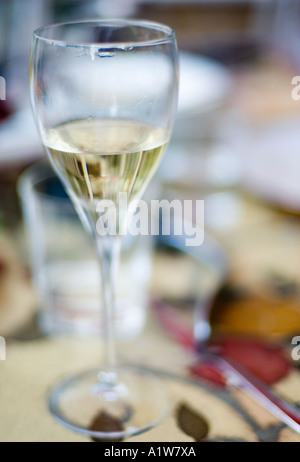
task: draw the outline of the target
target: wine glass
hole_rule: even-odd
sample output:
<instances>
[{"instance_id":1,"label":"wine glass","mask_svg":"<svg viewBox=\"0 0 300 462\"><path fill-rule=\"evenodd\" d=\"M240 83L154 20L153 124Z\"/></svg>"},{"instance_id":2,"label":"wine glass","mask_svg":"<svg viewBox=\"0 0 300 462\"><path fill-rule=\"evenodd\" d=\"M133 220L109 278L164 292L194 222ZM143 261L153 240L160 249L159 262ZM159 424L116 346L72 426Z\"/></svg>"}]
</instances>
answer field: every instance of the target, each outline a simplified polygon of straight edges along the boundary
<instances>
[{"instance_id":1,"label":"wine glass","mask_svg":"<svg viewBox=\"0 0 300 462\"><path fill-rule=\"evenodd\" d=\"M138 20L88 20L47 26L34 31L29 66L32 103L41 138L53 167L61 179L85 228L95 242L101 270L104 325L104 361L101 368L70 377L54 387L50 395L49 404L52 415L66 427L98 439L114 440L140 433L156 425L168 410L167 391L159 378L137 367L116 365L114 326L115 283L120 247L120 236L126 227L130 207L125 208L120 193L125 194L129 204L141 197L157 167L170 137L176 111L178 87L178 57L175 34L169 27L154 22ZM113 210L119 213L106 213Z\"/></svg>"}]
</instances>

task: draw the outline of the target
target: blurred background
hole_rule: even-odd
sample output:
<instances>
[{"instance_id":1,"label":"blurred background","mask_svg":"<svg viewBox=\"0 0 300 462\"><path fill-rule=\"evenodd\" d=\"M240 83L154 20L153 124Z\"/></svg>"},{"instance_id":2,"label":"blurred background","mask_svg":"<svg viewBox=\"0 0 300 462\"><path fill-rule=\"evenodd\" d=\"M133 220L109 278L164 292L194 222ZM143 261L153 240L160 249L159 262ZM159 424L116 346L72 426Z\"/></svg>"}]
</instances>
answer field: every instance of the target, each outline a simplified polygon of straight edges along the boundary
<instances>
[{"instance_id":1,"label":"blurred background","mask_svg":"<svg viewBox=\"0 0 300 462\"><path fill-rule=\"evenodd\" d=\"M210 294L216 302L211 321L216 328L269 336L287 336L300 330L300 310L298 301L300 277L300 161L299 148L300 102L292 99L292 78L300 73L300 4L298 0L25 0L0 1L0 74L6 80L6 100L0 100L0 335L7 336L23 330L39 307L30 269L30 254L17 191L17 183L21 173L34 162L44 157L30 107L27 69L31 35L34 29L47 23L95 17L130 17L150 19L168 24L175 29L180 51L180 96L174 135L156 178L161 197L205 200L205 230L227 262L226 276L222 273ZM179 264L174 266L171 256L152 272L152 293L170 299L193 299L197 294L197 273L194 267L188 272ZM214 260L218 274L222 271Z\"/></svg>"}]
</instances>

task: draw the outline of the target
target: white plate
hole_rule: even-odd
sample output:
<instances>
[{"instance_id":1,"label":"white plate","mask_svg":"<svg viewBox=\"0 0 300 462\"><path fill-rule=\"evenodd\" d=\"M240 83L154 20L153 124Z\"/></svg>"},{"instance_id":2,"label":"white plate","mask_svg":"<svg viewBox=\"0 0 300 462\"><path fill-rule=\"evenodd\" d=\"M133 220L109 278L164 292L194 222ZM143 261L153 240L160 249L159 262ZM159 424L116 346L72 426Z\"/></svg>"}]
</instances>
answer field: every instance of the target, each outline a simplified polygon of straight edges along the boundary
<instances>
[{"instance_id":1,"label":"white plate","mask_svg":"<svg viewBox=\"0 0 300 462\"><path fill-rule=\"evenodd\" d=\"M230 73L224 67L210 59L202 56L189 53L180 53L180 79L178 113L178 119L204 113L212 109L221 104L230 91L232 84ZM11 165L17 162L23 162L41 157L43 152L41 142L35 124L31 109L29 106L16 113L0 125L0 167L4 166Z\"/></svg>"},{"instance_id":2,"label":"white plate","mask_svg":"<svg viewBox=\"0 0 300 462\"><path fill-rule=\"evenodd\" d=\"M14 114L2 123L0 125L0 167L13 165L13 163L36 159L41 157L43 150L31 109L30 107L22 110Z\"/></svg>"},{"instance_id":3,"label":"white plate","mask_svg":"<svg viewBox=\"0 0 300 462\"><path fill-rule=\"evenodd\" d=\"M253 142L245 154L244 163L244 186L255 194L265 199L282 208L296 212L300 212L300 157L299 153L300 147L300 137L299 133L300 121L300 117L291 116L293 117L279 118L265 124L261 129L260 133L256 133L252 138Z\"/></svg>"},{"instance_id":4,"label":"white plate","mask_svg":"<svg viewBox=\"0 0 300 462\"><path fill-rule=\"evenodd\" d=\"M183 52L180 55L180 83L179 90L178 117L189 115L202 113L213 109L220 105L229 94L232 88L232 78L230 72L220 64L210 59L200 55Z\"/></svg>"}]
</instances>

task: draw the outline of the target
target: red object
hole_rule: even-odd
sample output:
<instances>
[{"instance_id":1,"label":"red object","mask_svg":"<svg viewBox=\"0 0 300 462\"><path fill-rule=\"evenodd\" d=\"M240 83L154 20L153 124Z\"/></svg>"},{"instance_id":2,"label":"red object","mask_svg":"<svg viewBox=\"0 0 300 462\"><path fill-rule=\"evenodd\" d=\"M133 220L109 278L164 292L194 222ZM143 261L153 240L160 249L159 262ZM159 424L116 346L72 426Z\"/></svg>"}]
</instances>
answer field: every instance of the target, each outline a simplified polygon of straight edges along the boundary
<instances>
[{"instance_id":1,"label":"red object","mask_svg":"<svg viewBox=\"0 0 300 462\"><path fill-rule=\"evenodd\" d=\"M289 371L291 366L285 355L283 348L279 345L275 345L268 342L255 339L241 338L230 338L226 337L217 342L218 349L221 356L225 358L227 357L234 360L245 368L250 372L267 384L273 384L285 376Z\"/></svg>"},{"instance_id":2,"label":"red object","mask_svg":"<svg viewBox=\"0 0 300 462\"><path fill-rule=\"evenodd\" d=\"M5 101L0 100L0 122L1 122L11 115L12 112L8 103L4 100Z\"/></svg>"},{"instance_id":3,"label":"red object","mask_svg":"<svg viewBox=\"0 0 300 462\"><path fill-rule=\"evenodd\" d=\"M226 380L223 376L214 366L214 365L206 361L202 361L204 362L199 362L193 365L189 368L190 371L193 376L196 376L213 383L213 384L224 387L226 386Z\"/></svg>"},{"instance_id":4,"label":"red object","mask_svg":"<svg viewBox=\"0 0 300 462\"><path fill-rule=\"evenodd\" d=\"M160 323L175 340L186 348L191 349L195 349L195 344L193 336L190 330L183 325L177 318L174 308L160 301L156 300L152 302L152 307Z\"/></svg>"},{"instance_id":5,"label":"red object","mask_svg":"<svg viewBox=\"0 0 300 462\"><path fill-rule=\"evenodd\" d=\"M0 277L6 272L7 266L6 268L6 263L0 259Z\"/></svg>"},{"instance_id":6,"label":"red object","mask_svg":"<svg viewBox=\"0 0 300 462\"><path fill-rule=\"evenodd\" d=\"M289 372L291 365L285 356L284 351L281 346L272 344L261 340L245 338L226 337L211 342L206 346L206 351L216 353L225 359L227 358L232 360L239 364L249 372L258 378L266 384L270 385L276 382L282 378ZM200 361L190 367L190 372L194 375L210 381L216 384L225 386L226 381L213 365L204 361Z\"/></svg>"},{"instance_id":7,"label":"red object","mask_svg":"<svg viewBox=\"0 0 300 462\"><path fill-rule=\"evenodd\" d=\"M216 353L224 358L232 359L265 383L269 385L275 383L286 375L292 367L286 356L282 347L263 340L249 338L231 337L214 338L206 346L206 352ZM161 324L172 337L186 348L193 350L197 349L191 329L183 324L176 315L176 311L170 306L156 300L153 304L154 311ZM200 361L190 366L190 372L194 375L210 381L218 385L225 385L225 380L222 376L212 364L206 361Z\"/></svg>"}]
</instances>

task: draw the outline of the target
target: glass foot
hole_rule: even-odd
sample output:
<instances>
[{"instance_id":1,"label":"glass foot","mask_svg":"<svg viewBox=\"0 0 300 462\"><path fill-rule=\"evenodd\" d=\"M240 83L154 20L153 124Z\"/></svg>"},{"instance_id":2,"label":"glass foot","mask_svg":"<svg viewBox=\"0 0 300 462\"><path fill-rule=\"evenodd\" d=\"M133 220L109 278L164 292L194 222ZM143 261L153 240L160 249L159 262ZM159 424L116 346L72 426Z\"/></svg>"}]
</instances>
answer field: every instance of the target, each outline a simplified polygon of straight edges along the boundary
<instances>
[{"instance_id":1,"label":"glass foot","mask_svg":"<svg viewBox=\"0 0 300 462\"><path fill-rule=\"evenodd\" d=\"M106 386L103 380L103 373L99 373L99 369L90 370L69 378L59 383L51 392L49 399L49 408L54 418L67 428L97 440L117 441L149 430L158 424L167 414L170 408L170 402L167 389L164 381L155 375L133 366L124 366L117 369L118 382L113 386Z\"/></svg>"}]
</instances>

